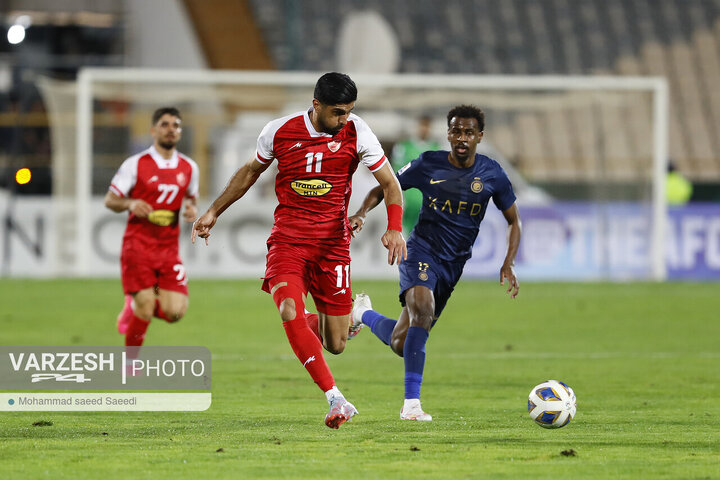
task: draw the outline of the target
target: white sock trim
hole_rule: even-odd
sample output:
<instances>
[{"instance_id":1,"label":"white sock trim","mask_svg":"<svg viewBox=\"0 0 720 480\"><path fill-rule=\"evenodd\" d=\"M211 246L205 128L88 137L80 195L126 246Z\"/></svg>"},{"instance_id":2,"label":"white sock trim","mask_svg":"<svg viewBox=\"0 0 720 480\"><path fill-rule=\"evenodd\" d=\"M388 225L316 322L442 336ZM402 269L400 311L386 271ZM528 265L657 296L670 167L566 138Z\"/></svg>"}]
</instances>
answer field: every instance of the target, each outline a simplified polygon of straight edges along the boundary
<instances>
[{"instance_id":1,"label":"white sock trim","mask_svg":"<svg viewBox=\"0 0 720 480\"><path fill-rule=\"evenodd\" d=\"M329 403L333 397L343 397L343 396L339 389L335 386L334 385L331 389L325 392L326 397Z\"/></svg>"},{"instance_id":2,"label":"white sock trim","mask_svg":"<svg viewBox=\"0 0 720 480\"><path fill-rule=\"evenodd\" d=\"M421 406L420 405L420 401L419 397L414 399L405 399L403 408L406 409L412 408Z\"/></svg>"}]
</instances>

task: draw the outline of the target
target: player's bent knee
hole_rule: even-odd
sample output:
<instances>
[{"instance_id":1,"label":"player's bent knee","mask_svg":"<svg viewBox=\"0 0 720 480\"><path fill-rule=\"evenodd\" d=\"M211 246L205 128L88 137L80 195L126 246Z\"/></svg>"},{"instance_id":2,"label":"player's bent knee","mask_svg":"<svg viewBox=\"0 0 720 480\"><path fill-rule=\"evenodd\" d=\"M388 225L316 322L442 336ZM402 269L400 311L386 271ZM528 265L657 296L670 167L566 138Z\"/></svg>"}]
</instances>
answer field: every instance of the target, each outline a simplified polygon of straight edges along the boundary
<instances>
[{"instance_id":1,"label":"player's bent knee","mask_svg":"<svg viewBox=\"0 0 720 480\"><path fill-rule=\"evenodd\" d=\"M346 344L346 340L329 338L325 339L324 346L327 351L332 354L337 355L343 352L345 348Z\"/></svg>"},{"instance_id":2,"label":"player's bent knee","mask_svg":"<svg viewBox=\"0 0 720 480\"><path fill-rule=\"evenodd\" d=\"M295 303L292 298L286 298L280 302L280 304L278 308L282 321L290 321L296 319L297 313Z\"/></svg>"},{"instance_id":3,"label":"player's bent knee","mask_svg":"<svg viewBox=\"0 0 720 480\"><path fill-rule=\"evenodd\" d=\"M166 317L168 322L173 323L177 322L183 318L186 312L186 309L182 308L184 309L170 309L166 311L165 312Z\"/></svg>"},{"instance_id":4,"label":"player's bent knee","mask_svg":"<svg viewBox=\"0 0 720 480\"><path fill-rule=\"evenodd\" d=\"M157 308L154 315L170 323L175 323L185 316L188 306L188 297L174 292L170 293L161 291L157 304Z\"/></svg>"},{"instance_id":5,"label":"player's bent knee","mask_svg":"<svg viewBox=\"0 0 720 480\"><path fill-rule=\"evenodd\" d=\"M280 314L283 322L295 320L300 312L304 312L303 290L292 283L286 282L279 282L271 288L271 294Z\"/></svg>"},{"instance_id":6,"label":"player's bent knee","mask_svg":"<svg viewBox=\"0 0 720 480\"><path fill-rule=\"evenodd\" d=\"M391 338L391 345L390 345L393 352L397 354L398 356L403 357L404 345L405 338L403 338L395 337Z\"/></svg>"}]
</instances>

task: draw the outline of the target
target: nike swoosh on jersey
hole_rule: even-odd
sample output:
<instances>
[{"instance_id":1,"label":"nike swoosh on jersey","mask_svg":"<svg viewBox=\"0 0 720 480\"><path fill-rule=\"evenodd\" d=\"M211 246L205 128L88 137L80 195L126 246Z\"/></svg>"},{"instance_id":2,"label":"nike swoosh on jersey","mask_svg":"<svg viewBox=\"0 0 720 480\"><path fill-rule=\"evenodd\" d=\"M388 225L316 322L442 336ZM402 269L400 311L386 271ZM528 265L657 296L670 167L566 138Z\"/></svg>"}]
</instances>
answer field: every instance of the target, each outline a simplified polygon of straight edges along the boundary
<instances>
[{"instance_id":1,"label":"nike swoosh on jersey","mask_svg":"<svg viewBox=\"0 0 720 480\"><path fill-rule=\"evenodd\" d=\"M441 183L447 181L444 179L438 180L430 179L430 184L434 184Z\"/></svg>"}]
</instances>

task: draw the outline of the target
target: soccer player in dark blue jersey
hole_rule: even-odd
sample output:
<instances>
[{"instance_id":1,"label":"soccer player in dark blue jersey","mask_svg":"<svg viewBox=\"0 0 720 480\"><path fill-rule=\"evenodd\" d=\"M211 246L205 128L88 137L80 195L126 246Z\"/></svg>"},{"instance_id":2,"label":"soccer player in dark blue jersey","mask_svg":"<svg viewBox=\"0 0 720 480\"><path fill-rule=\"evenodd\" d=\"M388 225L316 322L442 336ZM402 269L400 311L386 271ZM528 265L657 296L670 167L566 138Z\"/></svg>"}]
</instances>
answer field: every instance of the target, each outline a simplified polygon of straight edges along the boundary
<instances>
[{"instance_id":1,"label":"soccer player in dark blue jersey","mask_svg":"<svg viewBox=\"0 0 720 480\"><path fill-rule=\"evenodd\" d=\"M425 359L425 346L431 329L439 317L462 273L466 261L471 257L473 245L490 199L501 210L509 225L508 246L506 256L500 271L500 284L508 283L508 292L513 299L519 292L519 284L513 267L521 236L521 223L512 186L504 170L491 158L476 153L476 147L483 137L484 113L474 106L461 105L451 109L447 116L450 151L427 151L397 172L403 190L415 187L423 193L423 202L418 221L407 242L408 256L400 265L400 302L403 307L398 320L391 319L373 310L368 295L357 294L353 310L353 330L358 331L364 324L398 355L405 359L405 400L400 417L405 420L431 421L432 417L421 409L420 395ZM349 219L355 233L361 231L366 214L383 200L382 188L377 187L369 192L358 212Z\"/></svg>"}]
</instances>

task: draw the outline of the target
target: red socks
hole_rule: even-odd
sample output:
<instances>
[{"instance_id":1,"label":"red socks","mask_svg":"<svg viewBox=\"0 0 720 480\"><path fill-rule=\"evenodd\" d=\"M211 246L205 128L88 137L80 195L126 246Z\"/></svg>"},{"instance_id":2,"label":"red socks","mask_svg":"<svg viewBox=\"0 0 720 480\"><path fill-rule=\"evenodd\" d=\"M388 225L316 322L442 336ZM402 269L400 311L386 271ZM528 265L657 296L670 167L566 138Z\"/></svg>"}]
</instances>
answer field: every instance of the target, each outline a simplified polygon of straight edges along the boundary
<instances>
[{"instance_id":1,"label":"red socks","mask_svg":"<svg viewBox=\"0 0 720 480\"><path fill-rule=\"evenodd\" d=\"M322 338L319 333L319 319L318 314L314 313L307 312L305 313L306 317L306 321L309 327L322 344Z\"/></svg>"},{"instance_id":2,"label":"red socks","mask_svg":"<svg viewBox=\"0 0 720 480\"><path fill-rule=\"evenodd\" d=\"M150 322L138 317L133 312L132 318L129 323L126 332L125 346L141 346L144 340L146 332L150 323Z\"/></svg>"},{"instance_id":3,"label":"red socks","mask_svg":"<svg viewBox=\"0 0 720 480\"><path fill-rule=\"evenodd\" d=\"M315 382L321 389L324 392L332 388L335 383L329 368L323 357L321 343L308 325L307 321L304 315L299 314L294 320L282 322L284 327L290 344L297 357L306 369Z\"/></svg>"},{"instance_id":4,"label":"red socks","mask_svg":"<svg viewBox=\"0 0 720 480\"><path fill-rule=\"evenodd\" d=\"M331 389L335 384L333 377L322 353L323 348L318 333L318 315L305 314L304 303L304 296L305 292L301 281L291 276L280 276L273 279L270 290L276 305L281 312L284 310L280 307L285 298L293 299L296 317L291 320L282 322L289 342L295 354L318 386L325 392Z\"/></svg>"}]
</instances>

